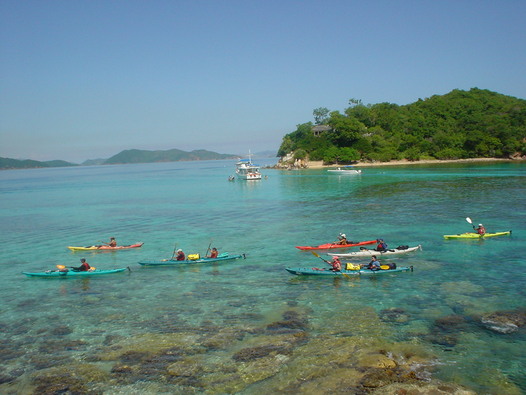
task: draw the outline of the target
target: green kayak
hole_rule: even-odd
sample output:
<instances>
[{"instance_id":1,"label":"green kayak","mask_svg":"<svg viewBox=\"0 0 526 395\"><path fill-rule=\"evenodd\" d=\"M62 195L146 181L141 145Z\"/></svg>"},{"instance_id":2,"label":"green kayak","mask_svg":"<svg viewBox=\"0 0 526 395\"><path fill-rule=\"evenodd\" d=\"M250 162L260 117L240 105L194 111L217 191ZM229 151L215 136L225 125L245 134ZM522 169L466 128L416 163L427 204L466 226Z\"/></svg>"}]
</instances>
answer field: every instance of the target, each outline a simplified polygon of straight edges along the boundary
<instances>
[{"instance_id":1,"label":"green kayak","mask_svg":"<svg viewBox=\"0 0 526 395\"><path fill-rule=\"evenodd\" d=\"M297 275L308 275L331 276L342 276L343 274L355 276L364 275L379 275L397 272L413 271L413 267L412 266L408 267L401 267L394 269L373 271L368 269L352 270L333 271L329 269L319 268L285 268L289 273Z\"/></svg>"},{"instance_id":2,"label":"green kayak","mask_svg":"<svg viewBox=\"0 0 526 395\"><path fill-rule=\"evenodd\" d=\"M444 235L445 240L446 239L479 239L500 236L509 235L513 232L510 230L508 231L499 232L491 233L486 233L483 235L479 235L478 233L472 232L460 234L452 235Z\"/></svg>"},{"instance_id":3,"label":"green kayak","mask_svg":"<svg viewBox=\"0 0 526 395\"><path fill-rule=\"evenodd\" d=\"M35 272L23 272L26 276L33 277L59 278L81 277L85 277L101 275L123 272L126 270L131 270L128 268L117 268L119 269L103 270L98 269L91 271L71 271L73 270L65 271L57 271Z\"/></svg>"},{"instance_id":4,"label":"green kayak","mask_svg":"<svg viewBox=\"0 0 526 395\"><path fill-rule=\"evenodd\" d=\"M141 265L146 266L175 266L191 264L208 263L215 263L245 258L245 255L229 255L228 253L224 253L215 258L201 258L192 260L188 259L180 261L174 259L156 260L146 260L137 262Z\"/></svg>"}]
</instances>

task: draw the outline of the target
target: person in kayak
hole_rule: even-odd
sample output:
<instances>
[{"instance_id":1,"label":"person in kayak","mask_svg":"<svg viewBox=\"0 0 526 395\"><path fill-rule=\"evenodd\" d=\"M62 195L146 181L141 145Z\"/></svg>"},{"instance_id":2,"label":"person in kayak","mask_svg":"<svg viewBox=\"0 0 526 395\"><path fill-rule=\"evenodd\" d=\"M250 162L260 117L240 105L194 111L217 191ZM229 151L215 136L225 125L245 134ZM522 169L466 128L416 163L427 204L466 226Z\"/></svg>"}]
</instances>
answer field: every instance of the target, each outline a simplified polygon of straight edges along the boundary
<instances>
[{"instance_id":1,"label":"person in kayak","mask_svg":"<svg viewBox=\"0 0 526 395\"><path fill-rule=\"evenodd\" d=\"M386 251L388 246L387 245L383 240L384 239L378 239L378 243L379 242L375 249L377 250L375 251L379 251L381 252Z\"/></svg>"},{"instance_id":2,"label":"person in kayak","mask_svg":"<svg viewBox=\"0 0 526 395\"><path fill-rule=\"evenodd\" d=\"M338 272L341 271L341 263L338 257L336 256L335 255L330 263L330 264L332 267L330 270Z\"/></svg>"},{"instance_id":3,"label":"person in kayak","mask_svg":"<svg viewBox=\"0 0 526 395\"><path fill-rule=\"evenodd\" d=\"M82 265L76 268L72 268L73 270L79 272L88 271L92 268L91 267L87 261L85 261L87 260L83 258L81 259L80 260L81 264Z\"/></svg>"},{"instance_id":4,"label":"person in kayak","mask_svg":"<svg viewBox=\"0 0 526 395\"><path fill-rule=\"evenodd\" d=\"M342 233L340 233L340 235L338 237L338 241L335 243L334 244L344 245L348 244L348 242L346 238L346 235Z\"/></svg>"},{"instance_id":5,"label":"person in kayak","mask_svg":"<svg viewBox=\"0 0 526 395\"><path fill-rule=\"evenodd\" d=\"M217 258L218 254L218 252L217 247L216 249L215 247L211 249L210 256L207 256L207 258Z\"/></svg>"},{"instance_id":6,"label":"person in kayak","mask_svg":"<svg viewBox=\"0 0 526 395\"><path fill-rule=\"evenodd\" d=\"M116 247L117 245L117 243L114 237L112 237L111 236L109 244L103 241L101 242L110 247Z\"/></svg>"},{"instance_id":7,"label":"person in kayak","mask_svg":"<svg viewBox=\"0 0 526 395\"><path fill-rule=\"evenodd\" d=\"M478 224L478 226L476 229L474 225L473 228L476 232L477 233L482 236L486 233L486 230L483 224Z\"/></svg>"},{"instance_id":8,"label":"person in kayak","mask_svg":"<svg viewBox=\"0 0 526 395\"><path fill-rule=\"evenodd\" d=\"M373 255L371 261L364 267L367 269L374 271L380 270L380 264L376 256Z\"/></svg>"},{"instance_id":9,"label":"person in kayak","mask_svg":"<svg viewBox=\"0 0 526 395\"><path fill-rule=\"evenodd\" d=\"M181 249L178 249L177 251L176 260L178 261L182 261L186 259L186 257L184 253Z\"/></svg>"}]
</instances>

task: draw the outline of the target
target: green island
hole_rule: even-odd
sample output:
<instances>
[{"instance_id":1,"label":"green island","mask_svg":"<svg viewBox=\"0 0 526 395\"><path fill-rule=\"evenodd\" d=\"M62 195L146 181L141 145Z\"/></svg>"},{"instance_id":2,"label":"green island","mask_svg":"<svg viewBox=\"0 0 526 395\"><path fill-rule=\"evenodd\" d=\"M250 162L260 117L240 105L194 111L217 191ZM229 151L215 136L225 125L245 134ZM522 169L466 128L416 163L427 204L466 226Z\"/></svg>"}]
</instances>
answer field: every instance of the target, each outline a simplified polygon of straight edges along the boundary
<instances>
[{"instance_id":1,"label":"green island","mask_svg":"<svg viewBox=\"0 0 526 395\"><path fill-rule=\"evenodd\" d=\"M526 159L526 100L504 95L487 90L473 88L468 91L454 90L444 95L437 95L405 105L382 103L365 105L359 99L350 99L348 108L342 113L322 107L313 110L314 122L300 123L295 131L284 136L277 155L282 158L280 165L306 167L307 161L323 161L324 165L336 164L371 163L399 161L414 162L432 160L465 160L475 158Z\"/></svg>"}]
</instances>

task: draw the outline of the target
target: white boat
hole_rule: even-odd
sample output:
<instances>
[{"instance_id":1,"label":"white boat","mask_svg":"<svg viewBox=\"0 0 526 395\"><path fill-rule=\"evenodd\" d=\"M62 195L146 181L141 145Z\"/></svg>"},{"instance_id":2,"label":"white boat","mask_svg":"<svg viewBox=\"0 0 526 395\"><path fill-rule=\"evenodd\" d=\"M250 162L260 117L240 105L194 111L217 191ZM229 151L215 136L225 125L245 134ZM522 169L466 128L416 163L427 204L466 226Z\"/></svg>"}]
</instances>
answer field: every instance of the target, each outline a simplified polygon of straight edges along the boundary
<instances>
[{"instance_id":1,"label":"white boat","mask_svg":"<svg viewBox=\"0 0 526 395\"><path fill-rule=\"evenodd\" d=\"M236 164L236 174L239 179L250 180L259 180L262 178L261 174L259 170L260 166L252 163L251 159L251 155L249 153L248 159L240 159Z\"/></svg>"},{"instance_id":2,"label":"white boat","mask_svg":"<svg viewBox=\"0 0 526 395\"><path fill-rule=\"evenodd\" d=\"M367 249L363 247L358 251L347 253L336 254L332 253L328 254L329 255L347 259L358 258L376 255L378 257L390 255L395 255L404 254L408 253L413 252L419 249L421 250L421 244L415 247L411 247L403 248L398 247L394 249L389 249L385 251L377 251L374 249Z\"/></svg>"},{"instance_id":3,"label":"white boat","mask_svg":"<svg viewBox=\"0 0 526 395\"><path fill-rule=\"evenodd\" d=\"M332 173L345 175L346 174L360 174L361 172L361 170L356 169L351 166L345 166L342 168L343 167L339 167L336 169L331 169L327 170L327 171Z\"/></svg>"}]
</instances>

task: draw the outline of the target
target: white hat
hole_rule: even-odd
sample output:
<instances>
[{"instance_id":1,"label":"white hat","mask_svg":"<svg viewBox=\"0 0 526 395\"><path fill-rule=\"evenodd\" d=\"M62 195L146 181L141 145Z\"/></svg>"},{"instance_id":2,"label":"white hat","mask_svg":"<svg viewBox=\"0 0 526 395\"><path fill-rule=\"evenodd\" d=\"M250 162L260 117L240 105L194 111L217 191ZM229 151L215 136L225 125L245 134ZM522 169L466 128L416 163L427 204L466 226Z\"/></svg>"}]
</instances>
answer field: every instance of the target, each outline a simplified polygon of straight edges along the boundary
<instances>
[{"instance_id":1,"label":"white hat","mask_svg":"<svg viewBox=\"0 0 526 395\"><path fill-rule=\"evenodd\" d=\"M346 235L342 233L339 235L344 238L346 238Z\"/></svg>"},{"instance_id":2,"label":"white hat","mask_svg":"<svg viewBox=\"0 0 526 395\"><path fill-rule=\"evenodd\" d=\"M178 249L177 252L182 252L182 249Z\"/></svg>"},{"instance_id":3,"label":"white hat","mask_svg":"<svg viewBox=\"0 0 526 395\"><path fill-rule=\"evenodd\" d=\"M478 224L478 226L482 227L483 225L482 224Z\"/></svg>"}]
</instances>

